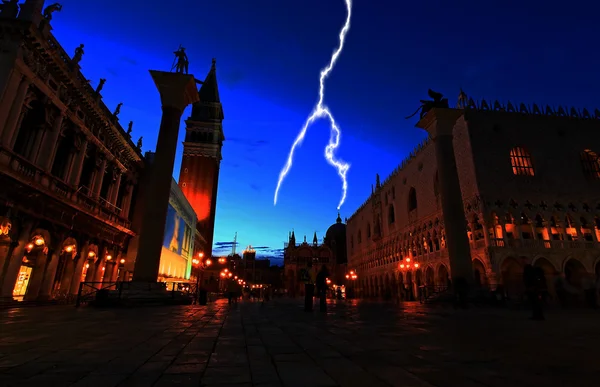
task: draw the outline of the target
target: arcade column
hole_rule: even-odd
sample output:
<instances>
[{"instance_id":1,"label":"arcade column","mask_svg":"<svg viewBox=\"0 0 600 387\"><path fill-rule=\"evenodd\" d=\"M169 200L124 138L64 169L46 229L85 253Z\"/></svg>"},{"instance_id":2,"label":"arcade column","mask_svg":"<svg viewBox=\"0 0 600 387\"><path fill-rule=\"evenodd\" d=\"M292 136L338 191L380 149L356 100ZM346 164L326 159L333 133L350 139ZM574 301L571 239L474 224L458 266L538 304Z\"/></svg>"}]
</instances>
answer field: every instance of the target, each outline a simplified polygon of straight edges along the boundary
<instances>
[{"instance_id":1,"label":"arcade column","mask_svg":"<svg viewBox=\"0 0 600 387\"><path fill-rule=\"evenodd\" d=\"M142 217L142 224L139 236L139 246L133 276L133 281L148 282L153 282L157 281L165 228L173 169L181 119L184 110L189 104L200 101L194 77L190 75L157 71L149 71L160 93L163 114L159 131L155 156L148 181L149 186L144 188L145 196Z\"/></svg>"},{"instance_id":2,"label":"arcade column","mask_svg":"<svg viewBox=\"0 0 600 387\"><path fill-rule=\"evenodd\" d=\"M464 206L455 157L453 142L453 129L457 119L464 114L464 110L444 108L433 108L418 122L416 126L428 132L434 144L437 164L441 201L442 206L447 248L449 256L452 280L453 284L465 280L470 286L473 282L473 273L470 246L467 234Z\"/></svg>"}]
</instances>

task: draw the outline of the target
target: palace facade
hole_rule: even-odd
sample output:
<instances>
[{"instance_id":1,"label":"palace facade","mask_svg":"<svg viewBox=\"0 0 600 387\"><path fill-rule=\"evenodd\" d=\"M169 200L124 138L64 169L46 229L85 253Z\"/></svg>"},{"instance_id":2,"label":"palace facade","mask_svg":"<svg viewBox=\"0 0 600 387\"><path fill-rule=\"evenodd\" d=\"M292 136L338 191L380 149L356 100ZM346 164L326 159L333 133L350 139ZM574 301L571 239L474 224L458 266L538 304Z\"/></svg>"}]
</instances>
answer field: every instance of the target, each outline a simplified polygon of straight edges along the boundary
<instances>
[{"instance_id":1,"label":"palace facade","mask_svg":"<svg viewBox=\"0 0 600 387\"><path fill-rule=\"evenodd\" d=\"M0 296L3 300L22 299L29 300L48 299L58 294L76 294L81 281L114 281L125 260L122 255L130 238L136 234L131 225L130 212L144 164L140 150L131 140L130 132L123 129L118 120L120 105L113 113L102 101L101 91L103 79L95 90L80 71L79 62L85 60L81 46L72 58L68 55L50 32L49 18L42 18L43 1L28 0L18 8L16 3L5 4L0 15L1 54L0 67L0 212L1 218L0 249Z\"/></svg>"},{"instance_id":2,"label":"palace facade","mask_svg":"<svg viewBox=\"0 0 600 387\"><path fill-rule=\"evenodd\" d=\"M600 110L591 114L586 110L531 106L481 102L463 99L463 105L458 108L427 114L439 120L441 116L452 116L449 135L453 136L454 158L464 207L466 230L472 263L475 286L496 288L501 285L509 296L518 297L524 292L523 271L525 264L531 264L543 268L551 296L556 295L556 286L561 286L570 294L578 297L585 286L600 277L600 160ZM377 178L370 197L347 221L347 246L350 268L358 271L358 285L365 296L401 295L414 298L420 285L445 287L452 278L442 206L442 188L438 173L439 157L448 155L436 150L435 140L425 140L383 183Z\"/></svg>"}]
</instances>

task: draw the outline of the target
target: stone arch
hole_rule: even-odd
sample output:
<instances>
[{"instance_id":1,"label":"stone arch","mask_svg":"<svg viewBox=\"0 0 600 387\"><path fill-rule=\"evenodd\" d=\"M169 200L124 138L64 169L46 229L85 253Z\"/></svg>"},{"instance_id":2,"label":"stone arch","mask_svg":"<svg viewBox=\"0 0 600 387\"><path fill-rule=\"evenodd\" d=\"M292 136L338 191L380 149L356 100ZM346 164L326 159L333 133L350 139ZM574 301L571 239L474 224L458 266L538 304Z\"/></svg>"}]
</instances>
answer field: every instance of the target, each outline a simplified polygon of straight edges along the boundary
<instances>
[{"instance_id":1,"label":"stone arch","mask_svg":"<svg viewBox=\"0 0 600 387\"><path fill-rule=\"evenodd\" d=\"M486 270L485 266L481 260L476 258L472 260L473 264L474 283L477 288L487 287L488 281L486 274Z\"/></svg>"},{"instance_id":2,"label":"stone arch","mask_svg":"<svg viewBox=\"0 0 600 387\"><path fill-rule=\"evenodd\" d=\"M575 258L570 257L566 259L563 266L563 270L565 277L566 282L573 287L579 290L581 290L583 286L583 279L589 275L582 262Z\"/></svg>"},{"instance_id":3,"label":"stone arch","mask_svg":"<svg viewBox=\"0 0 600 387\"><path fill-rule=\"evenodd\" d=\"M542 269L544 274L546 285L546 289L553 300L556 296L556 292L555 285L556 279L559 273L555 265L549 260L544 257L537 257L532 261L532 266Z\"/></svg>"},{"instance_id":4,"label":"stone arch","mask_svg":"<svg viewBox=\"0 0 600 387\"><path fill-rule=\"evenodd\" d=\"M523 294L524 289L523 280L523 276L524 266L522 262L513 257L506 257L501 263L500 267L501 269L502 284L508 297L512 298L519 297Z\"/></svg>"},{"instance_id":5,"label":"stone arch","mask_svg":"<svg viewBox=\"0 0 600 387\"><path fill-rule=\"evenodd\" d=\"M438 268L437 269L437 279L436 281L438 286L445 287L448 283L449 273L448 269L445 264L439 264Z\"/></svg>"},{"instance_id":6,"label":"stone arch","mask_svg":"<svg viewBox=\"0 0 600 387\"><path fill-rule=\"evenodd\" d=\"M435 284L435 273L433 267L429 266L428 265L425 271L425 282L427 286L434 286Z\"/></svg>"},{"instance_id":7,"label":"stone arch","mask_svg":"<svg viewBox=\"0 0 600 387\"><path fill-rule=\"evenodd\" d=\"M35 228L30 234L30 240L35 243L34 238L35 240L38 235L42 237L44 242L43 245L47 247L51 245L52 241L51 232L53 230L50 230L42 225L39 225L43 227L41 227Z\"/></svg>"},{"instance_id":8,"label":"stone arch","mask_svg":"<svg viewBox=\"0 0 600 387\"><path fill-rule=\"evenodd\" d=\"M34 146L36 136L35 132L43 129L47 119L48 107L43 98L39 98L36 91L30 91L30 92L24 106L24 114L14 142L13 151L29 160L33 156Z\"/></svg>"},{"instance_id":9,"label":"stone arch","mask_svg":"<svg viewBox=\"0 0 600 387\"><path fill-rule=\"evenodd\" d=\"M407 204L408 208L408 212L410 212L417 209L417 195L415 187L411 187L408 194L408 200Z\"/></svg>"}]
</instances>

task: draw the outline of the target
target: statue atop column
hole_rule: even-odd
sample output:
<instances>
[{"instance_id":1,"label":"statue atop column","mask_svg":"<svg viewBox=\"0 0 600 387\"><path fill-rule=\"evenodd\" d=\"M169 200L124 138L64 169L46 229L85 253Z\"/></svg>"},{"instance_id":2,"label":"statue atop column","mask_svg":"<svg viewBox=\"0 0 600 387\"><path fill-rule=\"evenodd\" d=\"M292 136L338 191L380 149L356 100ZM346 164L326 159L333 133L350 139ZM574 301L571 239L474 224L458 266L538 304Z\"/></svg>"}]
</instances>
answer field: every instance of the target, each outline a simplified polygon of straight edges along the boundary
<instances>
[{"instance_id":1,"label":"statue atop column","mask_svg":"<svg viewBox=\"0 0 600 387\"><path fill-rule=\"evenodd\" d=\"M113 115L116 119L120 113L121 108L123 104L121 101L116 107L114 113L113 111Z\"/></svg>"},{"instance_id":2,"label":"statue atop column","mask_svg":"<svg viewBox=\"0 0 600 387\"><path fill-rule=\"evenodd\" d=\"M175 57L175 61L172 67L171 72L174 68L176 73L187 74L188 74L188 70L189 62L187 55L185 52L185 48L180 45L178 50L174 52Z\"/></svg>"},{"instance_id":3,"label":"statue atop column","mask_svg":"<svg viewBox=\"0 0 600 387\"><path fill-rule=\"evenodd\" d=\"M3 18L8 18L13 19L17 18L19 12L19 8L18 1L20 0L2 0L2 4L0 4L0 17Z\"/></svg>"},{"instance_id":4,"label":"statue atop column","mask_svg":"<svg viewBox=\"0 0 600 387\"><path fill-rule=\"evenodd\" d=\"M377 189L380 188L381 184L380 181L380 177L378 173L376 175L376 187Z\"/></svg>"},{"instance_id":5,"label":"statue atop column","mask_svg":"<svg viewBox=\"0 0 600 387\"><path fill-rule=\"evenodd\" d=\"M133 125L133 121L130 121L128 125L128 128L126 134L130 136L128 137L131 137L131 134Z\"/></svg>"},{"instance_id":6,"label":"statue atop column","mask_svg":"<svg viewBox=\"0 0 600 387\"><path fill-rule=\"evenodd\" d=\"M142 143L143 137L142 135L138 140L136 146L139 151L141 151L142 147Z\"/></svg>"},{"instance_id":7,"label":"statue atop column","mask_svg":"<svg viewBox=\"0 0 600 387\"><path fill-rule=\"evenodd\" d=\"M96 95L97 93L98 95L103 88L105 83L106 83L106 79L101 78L97 87L95 91Z\"/></svg>"},{"instance_id":8,"label":"statue atop column","mask_svg":"<svg viewBox=\"0 0 600 387\"><path fill-rule=\"evenodd\" d=\"M46 7L43 12L43 16L46 21L49 22L51 21L53 16L51 15L55 12L60 12L62 9L62 5L58 3L54 3Z\"/></svg>"},{"instance_id":9,"label":"statue atop column","mask_svg":"<svg viewBox=\"0 0 600 387\"><path fill-rule=\"evenodd\" d=\"M447 108L449 107L447 98L443 98L443 94L434 91L429 88L428 94L433 100L420 100L421 106L411 115L404 119L409 119L416 115L420 110L420 119L422 119L431 109L436 108Z\"/></svg>"},{"instance_id":10,"label":"statue atop column","mask_svg":"<svg viewBox=\"0 0 600 387\"><path fill-rule=\"evenodd\" d=\"M78 65L81 60L84 53L83 47L84 49L84 44L80 44L75 50L75 53L72 59L73 66L74 65Z\"/></svg>"}]
</instances>

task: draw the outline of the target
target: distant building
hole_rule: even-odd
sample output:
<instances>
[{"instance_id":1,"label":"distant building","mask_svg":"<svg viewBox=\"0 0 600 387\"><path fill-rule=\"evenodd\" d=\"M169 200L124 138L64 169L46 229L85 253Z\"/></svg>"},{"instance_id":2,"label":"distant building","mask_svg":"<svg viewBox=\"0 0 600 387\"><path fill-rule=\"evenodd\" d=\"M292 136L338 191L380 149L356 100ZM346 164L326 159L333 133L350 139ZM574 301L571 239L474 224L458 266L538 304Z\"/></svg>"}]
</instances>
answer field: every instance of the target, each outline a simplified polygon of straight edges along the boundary
<instances>
[{"instance_id":1,"label":"distant building","mask_svg":"<svg viewBox=\"0 0 600 387\"><path fill-rule=\"evenodd\" d=\"M171 185L171 193L168 208L167 222L165 230L164 241L161 255L159 271L159 281L172 282L184 281L190 279L192 267L192 261L194 249L194 241L197 220L195 212L181 191L176 181L173 179Z\"/></svg>"},{"instance_id":2,"label":"distant building","mask_svg":"<svg viewBox=\"0 0 600 387\"><path fill-rule=\"evenodd\" d=\"M495 288L501 284L509 297L518 298L524 293L523 276L524 265L531 264L543 269L551 296L557 296L555 284L562 283L562 289L581 296L584 282L600 278L600 158L600 111L596 110L594 115L574 109L504 105L497 102L476 104L472 100L460 109L442 109L439 113L429 112L419 126L451 128L446 132L436 132L437 140L424 142L382 183L378 175L372 193L347 222L347 246L350 268L357 270L362 293L370 296L393 295L415 297L418 287L424 285L432 289L445 287L451 275L448 247L449 226L463 229L452 234L458 238L464 235L469 244L475 286ZM458 194L465 214L464 223L446 224L442 203ZM438 170L454 164L457 168L459 180L455 189L438 177ZM435 151L443 136L449 136L445 144L453 144L454 159L442 159L447 153Z\"/></svg>"}]
</instances>

